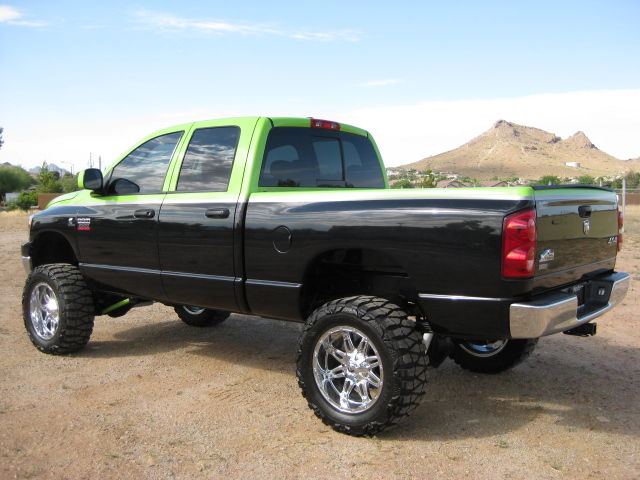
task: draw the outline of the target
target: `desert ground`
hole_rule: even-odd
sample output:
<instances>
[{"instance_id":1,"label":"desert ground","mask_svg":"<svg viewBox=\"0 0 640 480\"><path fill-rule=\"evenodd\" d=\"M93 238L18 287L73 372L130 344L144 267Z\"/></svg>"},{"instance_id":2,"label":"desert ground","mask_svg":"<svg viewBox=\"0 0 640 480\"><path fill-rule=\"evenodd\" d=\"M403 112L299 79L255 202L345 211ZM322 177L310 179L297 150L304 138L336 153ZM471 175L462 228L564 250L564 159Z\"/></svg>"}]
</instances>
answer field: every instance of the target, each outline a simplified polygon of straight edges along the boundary
<instances>
[{"instance_id":1,"label":"desert ground","mask_svg":"<svg viewBox=\"0 0 640 480\"><path fill-rule=\"evenodd\" d=\"M373 438L351 438L325 427L307 407L296 385L294 355L300 325L237 315L215 328L203 329L185 326L170 308L158 304L137 309L122 318L98 317L88 348L74 355L48 356L33 348L24 330L21 312L21 292L25 277L18 248L26 238L26 215L0 213L0 259L2 267L0 330L0 478L58 479L133 478L238 478L501 479L640 479L640 299L640 207L627 211L625 243L617 268L631 273L635 280L624 304L598 320L598 336L587 338L557 335L542 339L530 359L513 370L488 377L463 371L450 361L430 371L427 393L422 405L404 423Z\"/></svg>"}]
</instances>

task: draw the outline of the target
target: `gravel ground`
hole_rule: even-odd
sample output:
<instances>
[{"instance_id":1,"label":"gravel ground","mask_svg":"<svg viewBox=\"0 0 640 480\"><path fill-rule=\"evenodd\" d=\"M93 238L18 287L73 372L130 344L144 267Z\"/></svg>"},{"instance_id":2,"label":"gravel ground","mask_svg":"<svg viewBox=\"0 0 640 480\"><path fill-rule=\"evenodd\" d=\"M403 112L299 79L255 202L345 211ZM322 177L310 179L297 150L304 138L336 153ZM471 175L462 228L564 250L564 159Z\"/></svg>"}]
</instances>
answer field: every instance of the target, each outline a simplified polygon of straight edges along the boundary
<instances>
[{"instance_id":1,"label":"gravel ground","mask_svg":"<svg viewBox=\"0 0 640 480\"><path fill-rule=\"evenodd\" d=\"M98 317L90 344L80 353L59 357L44 355L31 346L22 324L20 298L25 276L20 263L19 245L26 237L25 216L0 213L0 261L3 273L0 333L0 478L123 478L324 478L545 479L636 479L640 477L640 342L637 287L640 270L640 208L628 214L626 242L617 268L632 273L636 280L624 304L599 320L599 335L588 339L558 335L542 339L528 361L503 375L485 376L465 372L449 361L431 372L424 404L399 426L373 438L353 438L333 432L316 419L306 405L296 385L294 355L300 325L234 314L221 326L202 330L184 325L170 308L160 305L138 308L122 318Z\"/></svg>"}]
</instances>

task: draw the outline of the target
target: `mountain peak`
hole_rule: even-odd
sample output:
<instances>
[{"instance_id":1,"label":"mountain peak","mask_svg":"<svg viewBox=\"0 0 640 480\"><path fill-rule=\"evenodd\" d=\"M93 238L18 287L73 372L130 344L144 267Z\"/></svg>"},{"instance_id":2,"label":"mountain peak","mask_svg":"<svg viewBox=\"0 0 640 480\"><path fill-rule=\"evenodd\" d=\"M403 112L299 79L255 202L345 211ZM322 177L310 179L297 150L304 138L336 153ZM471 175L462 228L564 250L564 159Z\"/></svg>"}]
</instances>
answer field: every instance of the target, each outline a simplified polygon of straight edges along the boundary
<instances>
[{"instance_id":1,"label":"mountain peak","mask_svg":"<svg viewBox=\"0 0 640 480\"><path fill-rule=\"evenodd\" d=\"M592 149L597 148L589 139L584 132L579 131L574 134L562 142L575 148Z\"/></svg>"}]
</instances>

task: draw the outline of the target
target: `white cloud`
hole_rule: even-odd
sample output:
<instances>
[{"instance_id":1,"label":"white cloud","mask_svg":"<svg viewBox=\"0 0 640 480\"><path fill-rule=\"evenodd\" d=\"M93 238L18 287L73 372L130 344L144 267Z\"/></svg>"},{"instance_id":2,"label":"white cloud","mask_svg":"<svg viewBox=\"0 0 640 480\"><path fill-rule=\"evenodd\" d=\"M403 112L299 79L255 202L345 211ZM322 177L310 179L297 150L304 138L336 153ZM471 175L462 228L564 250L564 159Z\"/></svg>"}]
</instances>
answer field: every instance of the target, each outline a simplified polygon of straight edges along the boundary
<instances>
[{"instance_id":1,"label":"white cloud","mask_svg":"<svg viewBox=\"0 0 640 480\"><path fill-rule=\"evenodd\" d=\"M346 30L322 32L303 32L280 30L265 25L253 24L243 24L212 20L187 19L164 13L145 10L141 10L131 13L135 22L145 27L167 31L187 31L214 34L229 34L278 35L300 40L330 41L335 40L358 41L358 33L351 30Z\"/></svg>"},{"instance_id":2,"label":"white cloud","mask_svg":"<svg viewBox=\"0 0 640 480\"><path fill-rule=\"evenodd\" d=\"M6 5L0 5L0 22L7 22L18 19L22 16L18 10L13 7Z\"/></svg>"},{"instance_id":3,"label":"white cloud","mask_svg":"<svg viewBox=\"0 0 640 480\"><path fill-rule=\"evenodd\" d=\"M503 119L524 125L543 129L565 138L582 129L598 148L620 159L640 157L640 89L624 90L581 91L557 94L543 94L512 98L430 101L407 105L366 108L334 114L330 118L350 123L369 130L376 139L387 165L401 165L456 148L491 127L496 120Z\"/></svg>"},{"instance_id":4,"label":"white cloud","mask_svg":"<svg viewBox=\"0 0 640 480\"><path fill-rule=\"evenodd\" d=\"M0 5L0 23L4 23L12 25L20 26L33 27L41 27L49 24L46 22L41 21L37 21L19 20L24 17L21 12L15 8L11 6L5 5Z\"/></svg>"},{"instance_id":5,"label":"white cloud","mask_svg":"<svg viewBox=\"0 0 640 480\"><path fill-rule=\"evenodd\" d=\"M385 80L380 80L364 82L358 84L357 86L364 87L386 86L395 84L402 83L402 80L396 79L387 79Z\"/></svg>"}]
</instances>

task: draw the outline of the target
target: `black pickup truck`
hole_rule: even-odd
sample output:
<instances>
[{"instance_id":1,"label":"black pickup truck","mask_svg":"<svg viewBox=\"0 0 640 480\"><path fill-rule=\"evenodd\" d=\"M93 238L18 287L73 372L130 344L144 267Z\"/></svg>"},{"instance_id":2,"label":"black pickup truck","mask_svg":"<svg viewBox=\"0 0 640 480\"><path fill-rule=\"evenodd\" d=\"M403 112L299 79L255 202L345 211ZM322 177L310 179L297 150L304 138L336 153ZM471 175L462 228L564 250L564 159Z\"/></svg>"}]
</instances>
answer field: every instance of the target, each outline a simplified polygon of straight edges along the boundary
<instances>
[{"instance_id":1,"label":"black pickup truck","mask_svg":"<svg viewBox=\"0 0 640 480\"><path fill-rule=\"evenodd\" d=\"M518 364L532 351L539 337L559 332L585 336L596 333L592 320L622 301L628 289L629 275L614 271L622 230L616 195L610 190L588 186L390 190L379 153L370 133L352 126L317 119L252 117L196 122L159 131L144 139L104 173L90 168L78 176L81 190L57 198L30 219L30 238L21 251L28 274L23 297L24 322L32 343L44 353L61 354L79 350L89 341L95 315L121 316L133 307L156 301L171 306L186 324L202 327L219 324L235 312L306 323L297 350L297 374L302 393L318 417L337 430L354 435L373 435L415 409L424 393L427 367L450 357L465 369L494 374Z\"/></svg>"}]
</instances>

